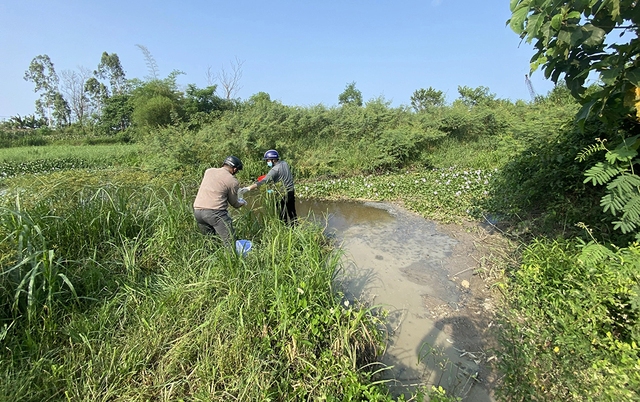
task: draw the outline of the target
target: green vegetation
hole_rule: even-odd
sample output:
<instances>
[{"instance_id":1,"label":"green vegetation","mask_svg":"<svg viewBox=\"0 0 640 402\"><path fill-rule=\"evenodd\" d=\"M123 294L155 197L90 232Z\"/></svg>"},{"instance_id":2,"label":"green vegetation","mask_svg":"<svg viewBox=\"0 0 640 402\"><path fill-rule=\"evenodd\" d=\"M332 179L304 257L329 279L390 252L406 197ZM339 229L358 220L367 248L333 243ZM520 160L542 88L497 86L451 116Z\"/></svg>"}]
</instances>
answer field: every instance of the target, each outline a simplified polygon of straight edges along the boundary
<instances>
[{"instance_id":1,"label":"green vegetation","mask_svg":"<svg viewBox=\"0 0 640 402\"><path fill-rule=\"evenodd\" d=\"M636 171L640 129L640 69L638 65L640 15L634 2L613 0L595 1L542 1L512 0L510 26L528 42L535 41L536 52L532 59L532 72L542 66L545 75L555 81L564 78L571 93L583 106L576 116L577 128L563 130L558 143L538 146L535 153L520 156L516 164L505 170L506 182L517 183L512 178L521 176L525 185L516 189L520 194L519 206L526 205L529 194L548 196L534 199L531 207L541 206L548 218L562 219L583 229L587 235L585 240L567 237L554 240L536 239L526 247L520 267L508 276L505 285L507 305L503 317L502 343L506 354L499 365L506 376L502 391L506 398L517 400L533 399L590 401L611 400L638 400L640 392L639 362L640 260L638 253L640 181ZM559 179L544 178L535 169L553 161L554 156L561 167ZM597 85L585 87L590 73L596 73L600 79ZM586 199L591 206L585 208L561 208ZM561 209L569 211L564 217L554 213ZM580 182L596 186L584 190ZM596 158L604 152L604 159Z\"/></svg>"},{"instance_id":2,"label":"green vegetation","mask_svg":"<svg viewBox=\"0 0 640 402\"><path fill-rule=\"evenodd\" d=\"M52 178L35 186L41 193L25 192L15 204L2 207L2 298L0 304L3 319L0 399L39 400L58 399L85 400L101 399L138 400L159 399L254 400L279 399L296 400L321 397L343 400L388 400L384 389L371 381L382 340L376 319L366 308L344 305L331 285L339 257L322 237L321 228L304 224L294 231L284 227L272 213L257 216L249 212L237 217L239 234L253 240L256 251L243 258L198 235L190 207L195 186L169 188L103 183L98 187Z\"/></svg>"},{"instance_id":3,"label":"green vegetation","mask_svg":"<svg viewBox=\"0 0 640 402\"><path fill-rule=\"evenodd\" d=\"M640 325L638 314L640 305L640 251L637 244L615 251L596 244L586 245L574 242L541 240L534 242L527 247L522 258L522 266L511 276L506 296L510 310L505 313L501 334L504 352L501 362L502 370L507 376L503 393L504 399L523 400L540 399L544 400L615 401L637 400L640 387L640 365L638 344Z\"/></svg>"},{"instance_id":4,"label":"green vegetation","mask_svg":"<svg viewBox=\"0 0 640 402\"><path fill-rule=\"evenodd\" d=\"M130 166L138 163L139 155L139 146L135 145L86 145L82 146L52 146L18 147L0 149L0 179L28 173L47 173L64 170L86 168L103 168L121 165Z\"/></svg>"},{"instance_id":5,"label":"green vegetation","mask_svg":"<svg viewBox=\"0 0 640 402\"><path fill-rule=\"evenodd\" d=\"M405 172L375 176L371 175L337 179L314 180L308 184L304 182L298 186L297 194L304 198L335 199L354 199L397 202L414 211L428 218L443 222L458 222L482 217L482 211L478 207L482 200L486 199L496 171L468 170L452 167L448 169L433 169L416 172Z\"/></svg>"},{"instance_id":6,"label":"green vegetation","mask_svg":"<svg viewBox=\"0 0 640 402\"><path fill-rule=\"evenodd\" d=\"M228 109L196 113L192 119L156 128L137 128L135 144L96 146L51 145L44 147L7 148L2 151L4 164L43 164L3 181L6 190L20 192L20 210L8 204L6 238L33 238L37 258L20 266L20 278L34 278L33 284L5 275L5 342L18 342L22 355L5 355L7 393L19 392L27 381L40 385L24 396L36 400L59 391L67 380L77 384L73 396L122 394L131 399L156 398L168 392L172 397L199 398L206 392L255 399L284 394L289 400L324 394L340 399L368 393L385 401L384 385L376 385L374 360L381 347L377 319L362 307L352 307L348 316L329 280L336 268L330 245L311 227L271 232L279 224L251 214L236 216L240 235L255 241L257 250L270 250L270 261L254 256L239 261L212 245L207 252L188 212L202 169L219 163L227 154L235 154L246 162L239 181L246 183L265 172L260 158L264 149L277 148L295 169L299 198L349 198L398 202L426 217L446 222L481 219L493 223L510 236L518 235L527 256L526 242L539 238L572 237L616 243L623 251L630 238L614 228L613 220L598 207L603 189L582 183L594 156L583 153L604 127L591 119L583 131L571 121L579 107L562 86L531 103L498 100L485 88L460 88L460 98L449 105L432 104L417 111L391 107L381 98L359 106L301 108L286 106L261 93ZM536 380L552 363L564 377L573 363L551 351L549 355L537 351L558 328L533 311L528 326L544 325L549 332L538 331L525 348L517 334L526 313L517 310L539 306L517 281L527 281L515 266L505 271L504 289L512 306L502 316L504 395L544 395L550 385ZM296 297L282 305L264 305L265 287L247 288L241 283L274 287L275 272L289 272L282 292ZM576 356L587 361L597 357L604 367L624 372L634 367L615 359L618 350L594 347ZM317 320L320 329L334 324L337 332L286 333L297 324L289 315L269 315L283 308L305 323ZM616 322L624 314L635 318L634 288L628 287L629 301L614 318L594 309L592 320ZM184 378L197 378L196 384L211 384L213 372L235 377L216 390L187 386ZM595 384L567 377L557 381L576 395L584 395ZM323 301L308 301L301 314L297 296L319 281L325 284L313 290ZM256 355L242 357L226 354L235 365L213 350L212 338L226 350L256 350ZM314 243L319 251L278 262L272 250L314 250ZM269 342L270 354L262 340L264 323L291 343ZM294 276L314 266L327 267L323 279ZM18 251L5 250L4 271L18 264ZM242 320L247 326L242 335L219 329ZM199 328L191 346L182 343L185 327ZM546 300L555 287L537 287L536 300ZM588 341L608 345L607 332L596 332ZM603 276L619 269L616 263L602 263ZM123 370L107 364L106 357L126 361ZM18 235L29 219L36 228L27 236ZM568 326L561 329L584 340L581 329ZM245 306L238 295L251 295L252 306ZM608 292L607 288L584 296L592 299ZM341 353L332 349L337 339L343 339ZM49 169L44 163L61 163L62 170ZM635 331L628 331L627 345L632 348ZM636 279L618 276L622 287ZM111 378L108 389L95 375ZM212 284L200 279L203 272L216 280ZM541 253L547 243L540 239L535 253ZM215 292L218 287L229 290L226 297ZM149 340L143 349L136 346L139 339ZM304 361L291 365L292 353ZM67 157L82 163L63 165ZM57 382L48 380L55 366ZM581 264L575 255L566 264ZM46 349L23 346L45 344ZM550 256L556 256L556 248L550 246ZM278 242L287 237L286 247Z\"/></svg>"}]
</instances>

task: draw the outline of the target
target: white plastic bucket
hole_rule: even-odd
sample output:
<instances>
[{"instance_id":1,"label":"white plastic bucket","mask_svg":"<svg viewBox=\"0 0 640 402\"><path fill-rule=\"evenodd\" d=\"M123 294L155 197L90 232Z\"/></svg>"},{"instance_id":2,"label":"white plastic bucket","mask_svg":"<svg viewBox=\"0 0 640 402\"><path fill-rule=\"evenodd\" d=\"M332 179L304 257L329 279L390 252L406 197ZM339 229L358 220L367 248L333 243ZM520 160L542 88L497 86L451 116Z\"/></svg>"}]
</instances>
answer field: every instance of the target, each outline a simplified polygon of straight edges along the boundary
<instances>
[{"instance_id":1,"label":"white plastic bucket","mask_svg":"<svg viewBox=\"0 0 640 402\"><path fill-rule=\"evenodd\" d=\"M237 253L242 255L243 257L247 255L247 253L251 250L252 246L252 242L248 240L237 240L236 243L236 249Z\"/></svg>"}]
</instances>

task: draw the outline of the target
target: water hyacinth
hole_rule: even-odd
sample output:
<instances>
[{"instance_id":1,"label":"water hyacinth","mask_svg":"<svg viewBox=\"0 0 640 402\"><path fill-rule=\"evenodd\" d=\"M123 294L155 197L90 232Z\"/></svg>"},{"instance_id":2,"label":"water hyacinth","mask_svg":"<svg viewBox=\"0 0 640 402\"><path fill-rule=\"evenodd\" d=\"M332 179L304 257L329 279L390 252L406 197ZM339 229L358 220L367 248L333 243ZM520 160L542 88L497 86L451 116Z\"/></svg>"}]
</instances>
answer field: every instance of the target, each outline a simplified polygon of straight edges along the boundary
<instances>
[{"instance_id":1,"label":"water hyacinth","mask_svg":"<svg viewBox=\"0 0 640 402\"><path fill-rule=\"evenodd\" d=\"M17 163L13 162L4 162L0 163L0 176L6 178L24 174L42 174L65 170L78 169L96 167L96 163L77 158L63 158L61 159L44 159ZM100 167L108 167L107 164L101 164Z\"/></svg>"},{"instance_id":2,"label":"water hyacinth","mask_svg":"<svg viewBox=\"0 0 640 402\"><path fill-rule=\"evenodd\" d=\"M432 169L414 172L406 172L376 176L367 175L353 177L347 180L343 179L333 179L307 182L298 193L299 198L338 199L343 198L349 198L378 201L399 202L424 216L447 222L472 218L471 214L478 210L477 204L489 194L488 190L491 183L491 173L480 170L468 171L453 167L445 169Z\"/></svg>"}]
</instances>

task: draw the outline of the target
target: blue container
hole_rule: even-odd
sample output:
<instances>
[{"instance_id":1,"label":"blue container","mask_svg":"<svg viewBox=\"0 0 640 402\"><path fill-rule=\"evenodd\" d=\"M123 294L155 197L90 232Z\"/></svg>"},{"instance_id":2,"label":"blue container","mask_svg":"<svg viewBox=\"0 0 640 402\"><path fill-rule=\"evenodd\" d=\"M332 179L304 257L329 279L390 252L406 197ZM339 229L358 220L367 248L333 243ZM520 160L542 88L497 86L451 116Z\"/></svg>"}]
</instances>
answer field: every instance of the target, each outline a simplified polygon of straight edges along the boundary
<instances>
[{"instance_id":1,"label":"blue container","mask_svg":"<svg viewBox=\"0 0 640 402\"><path fill-rule=\"evenodd\" d=\"M236 249L237 253L242 255L243 257L247 255L247 253L251 250L252 246L252 242L248 240L237 240L236 243Z\"/></svg>"}]
</instances>

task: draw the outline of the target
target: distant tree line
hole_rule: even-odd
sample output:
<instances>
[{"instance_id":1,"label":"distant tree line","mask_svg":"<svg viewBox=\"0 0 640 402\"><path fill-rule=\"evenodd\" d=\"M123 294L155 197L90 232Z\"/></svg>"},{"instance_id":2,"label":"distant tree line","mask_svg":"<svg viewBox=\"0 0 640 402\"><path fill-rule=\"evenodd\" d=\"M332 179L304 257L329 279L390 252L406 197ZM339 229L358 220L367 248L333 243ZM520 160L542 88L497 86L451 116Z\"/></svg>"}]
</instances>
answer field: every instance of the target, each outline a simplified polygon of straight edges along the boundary
<instances>
[{"instance_id":1,"label":"distant tree line","mask_svg":"<svg viewBox=\"0 0 640 402\"><path fill-rule=\"evenodd\" d=\"M65 70L58 74L50 57L46 54L35 56L25 73L24 79L34 84L34 90L39 96L35 103L35 114L26 116L12 116L3 126L16 129L33 129L43 127L100 135L116 135L130 131L145 130L189 121L197 126L215 117L216 113L238 107L241 102L235 97L241 87L242 69L244 61L237 59L231 63L231 67L214 74L209 67L206 73L208 85L203 88L190 84L180 89L176 81L183 72L174 69L166 78L160 78L157 64L151 53L145 46L136 45L143 53L149 74L144 79L128 78L117 54L104 51L95 70L82 67L75 70ZM410 98L411 108L418 113L444 106L446 102L443 92L430 87L416 90ZM471 88L462 85L458 90L461 102L469 107L488 100L495 100L495 96L485 87ZM356 82L350 82L338 97L338 104L342 107L363 107L365 102L361 91L356 88ZM222 90L222 96L217 95L218 85Z\"/></svg>"},{"instance_id":2,"label":"distant tree line","mask_svg":"<svg viewBox=\"0 0 640 402\"><path fill-rule=\"evenodd\" d=\"M239 81L242 75L243 61L236 59L229 70L222 69L220 74L207 73L210 85L202 89L191 83L182 91L175 80L182 72L174 70L165 78L159 78L157 64L148 49L141 45L137 45L144 55L149 73L145 79L128 79L117 53L103 53L95 71L80 66L77 71L65 70L58 74L50 57L46 54L35 56L25 73L24 79L34 84L34 90L39 96L35 103L35 115L11 117L5 125L11 128L26 129L45 127L53 129L78 129L82 132L103 135L114 135L125 132L131 128L143 129L157 127L201 117L217 110L224 110L233 107L237 100L233 98L240 88ZM214 79L219 81L225 96L221 97L216 94L217 85L211 83Z\"/></svg>"}]
</instances>

